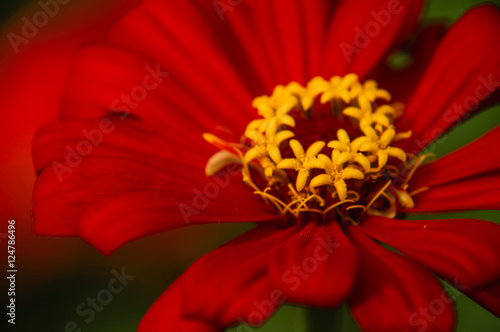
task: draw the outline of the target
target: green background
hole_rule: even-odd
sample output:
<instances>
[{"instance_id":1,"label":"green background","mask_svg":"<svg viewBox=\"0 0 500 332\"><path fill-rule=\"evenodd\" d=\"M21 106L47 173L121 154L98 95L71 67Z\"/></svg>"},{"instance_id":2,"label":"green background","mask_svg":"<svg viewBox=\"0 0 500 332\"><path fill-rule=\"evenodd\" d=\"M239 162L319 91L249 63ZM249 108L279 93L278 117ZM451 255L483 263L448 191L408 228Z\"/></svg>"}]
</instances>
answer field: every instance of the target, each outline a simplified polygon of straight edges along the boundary
<instances>
[{"instance_id":1,"label":"green background","mask_svg":"<svg viewBox=\"0 0 500 332\"><path fill-rule=\"evenodd\" d=\"M199 256L248 229L249 225L224 225L220 224L173 231L169 233L155 236L156 243L162 242L173 246L155 248L148 245L147 239L138 241L110 257L103 257L88 245L80 243L86 255L74 258L80 261L78 265L50 278L42 276L32 276L32 281L38 287L32 287L29 293L20 292L18 298L18 324L15 331L64 331L67 321L75 321L83 331L101 332L118 331L124 332L135 331L136 325L152 303L185 268ZM433 147L435 153L439 156L454 150L480 136L500 123L500 107L494 107L467 121L449 133L445 141ZM96 314L96 319L87 325L76 312L77 306L89 296L95 296L97 292L106 287L111 277L110 269L121 270L123 266L129 274L138 276L100 312ZM500 320L461 294L456 299L456 307L458 311L458 320L457 331L500 331ZM291 306L285 306L261 328L253 330L261 332L296 332L307 331L308 315L312 314L303 308ZM314 313L314 320L318 331L359 331L345 306L335 310L319 310ZM451 23L472 6L482 2L473 0L459 1L430 1L424 19L445 18ZM413 217L419 218L474 217L500 223L500 211L476 211L465 213ZM6 19L21 1L1 1L1 19ZM184 253L177 249L185 243L190 243L190 253ZM207 234L212 233L213 241L206 241L197 234ZM49 241L80 241L76 239L46 239ZM233 328L228 331L251 331L245 328ZM145 260L152 264L144 265Z\"/></svg>"}]
</instances>

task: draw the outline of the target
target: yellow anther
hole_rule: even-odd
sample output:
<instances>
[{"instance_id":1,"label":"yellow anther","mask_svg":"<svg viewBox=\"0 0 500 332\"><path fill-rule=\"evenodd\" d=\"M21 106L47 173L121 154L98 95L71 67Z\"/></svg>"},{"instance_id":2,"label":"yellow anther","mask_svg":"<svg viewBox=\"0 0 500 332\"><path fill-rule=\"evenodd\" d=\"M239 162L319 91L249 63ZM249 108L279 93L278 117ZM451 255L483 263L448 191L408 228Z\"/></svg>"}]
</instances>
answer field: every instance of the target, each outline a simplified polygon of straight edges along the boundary
<instances>
[{"instance_id":1,"label":"yellow anther","mask_svg":"<svg viewBox=\"0 0 500 332\"><path fill-rule=\"evenodd\" d=\"M392 105L391 106L395 111L394 119L396 119L400 117L404 112L405 108L405 105L401 102L394 102L390 104Z\"/></svg>"},{"instance_id":2,"label":"yellow anther","mask_svg":"<svg viewBox=\"0 0 500 332\"><path fill-rule=\"evenodd\" d=\"M305 152L299 141L292 139L290 142L290 146L296 158L287 158L280 161L276 166L280 169L292 169L298 172L296 183L297 190L300 191L305 187L310 174L310 170L314 168L324 168L323 162L316 158L317 154L322 150L325 145L323 141L318 141L312 144Z\"/></svg>"},{"instance_id":3,"label":"yellow anther","mask_svg":"<svg viewBox=\"0 0 500 332\"><path fill-rule=\"evenodd\" d=\"M360 108L365 112L366 112L369 110L370 113L372 110L372 106L370 101L369 98L364 95L362 95L358 97L358 103Z\"/></svg>"},{"instance_id":4,"label":"yellow anther","mask_svg":"<svg viewBox=\"0 0 500 332\"><path fill-rule=\"evenodd\" d=\"M415 206L414 202L410 194L405 190L401 190L397 188L394 188L394 191L398 200L398 201L402 207L411 209L412 208Z\"/></svg>"},{"instance_id":5,"label":"yellow anther","mask_svg":"<svg viewBox=\"0 0 500 332\"><path fill-rule=\"evenodd\" d=\"M365 114L369 112L363 110L357 107L351 106L353 107L348 107L343 110L343 114L349 117L354 118L358 120L361 120L365 115Z\"/></svg>"},{"instance_id":6,"label":"yellow anther","mask_svg":"<svg viewBox=\"0 0 500 332\"><path fill-rule=\"evenodd\" d=\"M258 160L264 169L265 174L267 178L271 178L275 170L277 169L275 163L274 163L267 157L262 157Z\"/></svg>"},{"instance_id":7,"label":"yellow anther","mask_svg":"<svg viewBox=\"0 0 500 332\"><path fill-rule=\"evenodd\" d=\"M267 154L267 150L265 145L256 145L246 152L244 156L244 163L248 163L255 159L265 156Z\"/></svg>"},{"instance_id":8,"label":"yellow anther","mask_svg":"<svg viewBox=\"0 0 500 332\"><path fill-rule=\"evenodd\" d=\"M373 141L377 141L378 139L378 135L375 130L372 127L368 126L364 126L366 127L362 127L361 129L365 135L371 139Z\"/></svg>"},{"instance_id":9,"label":"yellow anther","mask_svg":"<svg viewBox=\"0 0 500 332\"><path fill-rule=\"evenodd\" d=\"M253 141L254 145L245 155L244 160L247 163L255 159L263 157L267 155L277 164L281 159L281 154L279 149L279 145L285 140L294 136L294 133L288 130L283 130L277 133L275 126L269 126L266 131L265 135L260 132L256 130L250 129L245 132L245 136Z\"/></svg>"},{"instance_id":10,"label":"yellow anther","mask_svg":"<svg viewBox=\"0 0 500 332\"><path fill-rule=\"evenodd\" d=\"M344 152L348 152L350 151L350 147L349 145L344 143L337 140L333 140L335 141L330 141L327 146L330 148L340 150L338 151Z\"/></svg>"},{"instance_id":11,"label":"yellow anther","mask_svg":"<svg viewBox=\"0 0 500 332\"><path fill-rule=\"evenodd\" d=\"M372 114L372 106L370 102L364 95L358 97L358 102L359 106L354 106L348 107L343 110L343 114L349 117L354 118L360 121L364 118Z\"/></svg>"},{"instance_id":12,"label":"yellow anther","mask_svg":"<svg viewBox=\"0 0 500 332\"><path fill-rule=\"evenodd\" d=\"M347 158L347 161L350 162L359 164L364 170L366 172L371 168L371 164L367 157L362 154L358 152L360 146L364 143L371 140L368 138L362 139L358 138L351 143L349 137L347 133L344 129L338 129L337 134L338 140L334 140L329 142L327 146L335 150L332 153L332 159L337 152L341 152L342 153L338 156L342 156L340 160Z\"/></svg>"},{"instance_id":13,"label":"yellow anther","mask_svg":"<svg viewBox=\"0 0 500 332\"><path fill-rule=\"evenodd\" d=\"M377 108L374 113L370 99L364 95L358 96L358 102L359 106L354 106L348 107L343 110L343 114L347 116L355 119L359 121L359 128L361 128L375 124L375 127L379 130L383 130L391 125L391 121L395 116L395 112L394 108L388 105L383 105Z\"/></svg>"},{"instance_id":14,"label":"yellow anther","mask_svg":"<svg viewBox=\"0 0 500 332\"><path fill-rule=\"evenodd\" d=\"M260 96L253 99L252 106L257 109L259 114L265 119L288 114L289 112L297 106L297 99L292 96L284 86L279 85L273 90L273 94L270 96Z\"/></svg>"},{"instance_id":15,"label":"yellow anther","mask_svg":"<svg viewBox=\"0 0 500 332\"><path fill-rule=\"evenodd\" d=\"M231 143L224 140L210 133L203 133L202 137L210 144L222 150L232 150L237 147L241 147L241 144L235 143Z\"/></svg>"},{"instance_id":16,"label":"yellow anther","mask_svg":"<svg viewBox=\"0 0 500 332\"><path fill-rule=\"evenodd\" d=\"M347 152L340 152L337 150L333 150L332 153L332 159L331 159L334 164L339 166L344 164L348 162L352 159L352 157L351 153Z\"/></svg>"},{"instance_id":17,"label":"yellow anther","mask_svg":"<svg viewBox=\"0 0 500 332\"><path fill-rule=\"evenodd\" d=\"M342 152L350 152L351 148L350 144L351 144L349 136L345 130L340 128L337 132L337 136L338 140L333 140L329 142L327 146L333 149L336 149Z\"/></svg>"},{"instance_id":18,"label":"yellow anther","mask_svg":"<svg viewBox=\"0 0 500 332\"><path fill-rule=\"evenodd\" d=\"M396 114L396 110L392 106L388 105L381 105L383 106L379 106L376 110L375 113L380 114L394 118Z\"/></svg>"},{"instance_id":19,"label":"yellow anther","mask_svg":"<svg viewBox=\"0 0 500 332\"><path fill-rule=\"evenodd\" d=\"M362 145L367 142L369 142L372 140L368 137L366 136L362 136L357 138L351 143L351 149L354 151L359 151L359 150L361 146Z\"/></svg>"},{"instance_id":20,"label":"yellow anther","mask_svg":"<svg viewBox=\"0 0 500 332\"><path fill-rule=\"evenodd\" d=\"M375 142L365 142L367 143L362 144L360 148L361 151L364 152L369 152L375 154L377 153L380 148L378 144Z\"/></svg>"},{"instance_id":21,"label":"yellow anther","mask_svg":"<svg viewBox=\"0 0 500 332\"><path fill-rule=\"evenodd\" d=\"M383 132L379 139L380 143L380 146L384 148L388 146L392 141L395 136L395 131L393 127L389 128Z\"/></svg>"},{"instance_id":22,"label":"yellow anther","mask_svg":"<svg viewBox=\"0 0 500 332\"><path fill-rule=\"evenodd\" d=\"M393 141L394 142L404 139L407 139L411 137L412 133L412 131L410 130L406 132L397 133L394 138Z\"/></svg>"},{"instance_id":23,"label":"yellow anther","mask_svg":"<svg viewBox=\"0 0 500 332\"><path fill-rule=\"evenodd\" d=\"M364 179L364 174L359 170L349 166L343 169L342 162L342 154L336 150L332 154L332 159L322 153L317 157L323 162L324 166L325 174L321 174L314 177L310 182L310 187L317 187L325 185L333 185L341 202L347 198L347 186L344 180L351 179Z\"/></svg>"},{"instance_id":24,"label":"yellow anther","mask_svg":"<svg viewBox=\"0 0 500 332\"><path fill-rule=\"evenodd\" d=\"M308 90L310 95L312 95L316 96L323 92L328 88L329 84L330 83L318 75L317 77L312 78L312 80L308 82L307 87Z\"/></svg>"},{"instance_id":25,"label":"yellow anther","mask_svg":"<svg viewBox=\"0 0 500 332\"><path fill-rule=\"evenodd\" d=\"M378 171L387 164L388 158L390 156L395 157L404 162L406 161L406 153L402 150L398 148L389 146L395 136L395 131L392 126L387 129L379 136L373 128L369 126L366 126L361 129L365 134L370 140L370 141L365 142L359 147L360 151L372 153L372 154L377 156L378 162Z\"/></svg>"},{"instance_id":26,"label":"yellow anther","mask_svg":"<svg viewBox=\"0 0 500 332\"><path fill-rule=\"evenodd\" d=\"M348 144L350 143L350 138L347 132L343 129L339 129L337 132L337 136L339 141L347 145Z\"/></svg>"},{"instance_id":27,"label":"yellow anther","mask_svg":"<svg viewBox=\"0 0 500 332\"><path fill-rule=\"evenodd\" d=\"M208 176L212 176L221 170L230 163L234 163L241 164L241 159L236 155L225 150L221 150L216 152L213 156L209 158L205 168L205 174Z\"/></svg>"},{"instance_id":28,"label":"yellow anther","mask_svg":"<svg viewBox=\"0 0 500 332\"><path fill-rule=\"evenodd\" d=\"M294 96L290 94L286 87L278 86L281 89L275 89L271 98L275 110L277 115L282 115L287 114L293 109L298 106L298 101Z\"/></svg>"},{"instance_id":29,"label":"yellow anther","mask_svg":"<svg viewBox=\"0 0 500 332\"><path fill-rule=\"evenodd\" d=\"M246 131L251 130L256 130L262 133L264 133L266 130L270 122L270 118L267 118L263 119L257 119L250 122L247 126Z\"/></svg>"},{"instance_id":30,"label":"yellow anther","mask_svg":"<svg viewBox=\"0 0 500 332\"><path fill-rule=\"evenodd\" d=\"M276 131L280 125L286 125L291 127L295 127L295 121L293 117L287 114L293 109L299 106L298 98L290 92L288 88L281 85L278 85L274 90L272 96L263 96L257 97L253 100L252 105L253 107L258 109L258 113L264 118L260 119L254 120L247 126L247 130L256 130L262 133L266 131L271 126L275 127Z\"/></svg>"},{"instance_id":31,"label":"yellow anther","mask_svg":"<svg viewBox=\"0 0 500 332\"><path fill-rule=\"evenodd\" d=\"M358 96L362 95L363 90L363 86L360 82L356 82L352 84L350 91L350 99L353 100L357 99Z\"/></svg>"},{"instance_id":32,"label":"yellow anther","mask_svg":"<svg viewBox=\"0 0 500 332\"><path fill-rule=\"evenodd\" d=\"M405 152L399 148L393 147L387 147L386 150L389 156L395 157L403 162L405 162L407 158L407 157Z\"/></svg>"},{"instance_id":33,"label":"yellow anther","mask_svg":"<svg viewBox=\"0 0 500 332\"><path fill-rule=\"evenodd\" d=\"M371 163L367 157L360 153L355 153L357 154L351 154L352 158L351 161L358 164L362 167L365 172L367 172L369 171L371 167Z\"/></svg>"},{"instance_id":34,"label":"yellow anther","mask_svg":"<svg viewBox=\"0 0 500 332\"><path fill-rule=\"evenodd\" d=\"M320 100L323 104L330 101L334 99L338 99L343 100L346 104L350 103L351 99L351 95L350 90L353 85L358 81L358 76L355 74L349 74L343 77L338 76L334 76L330 81L323 93Z\"/></svg>"},{"instance_id":35,"label":"yellow anther","mask_svg":"<svg viewBox=\"0 0 500 332\"><path fill-rule=\"evenodd\" d=\"M274 116L275 112L272 103L271 99L267 96L260 96L253 99L252 106L258 110L258 114L264 118L269 118L273 116Z\"/></svg>"},{"instance_id":36,"label":"yellow anther","mask_svg":"<svg viewBox=\"0 0 500 332\"><path fill-rule=\"evenodd\" d=\"M357 97L364 96L368 98L372 103L377 99L381 99L385 100L389 102L391 100L391 96L388 91L383 89L379 89L376 81L372 80L367 80L362 86L356 85L355 90L356 94L352 97Z\"/></svg>"},{"instance_id":37,"label":"yellow anther","mask_svg":"<svg viewBox=\"0 0 500 332\"><path fill-rule=\"evenodd\" d=\"M286 115L276 115L270 118L259 119L251 121L247 127L247 130L256 130L263 133L271 127L276 130L281 126L284 125L292 127L295 127L295 120L290 115L284 114Z\"/></svg>"},{"instance_id":38,"label":"yellow anther","mask_svg":"<svg viewBox=\"0 0 500 332\"><path fill-rule=\"evenodd\" d=\"M315 98L319 92L315 92L314 90L311 90L302 86L296 82L290 82L286 87L289 94L297 98L298 103L302 110L305 111L309 110L313 106Z\"/></svg>"},{"instance_id":39,"label":"yellow anther","mask_svg":"<svg viewBox=\"0 0 500 332\"><path fill-rule=\"evenodd\" d=\"M383 128L385 128L389 127L391 123L389 119L386 115L380 113L376 113L368 112L364 114L364 116L360 119L359 124L360 128L362 128L366 126L370 126L375 123L376 128L380 130Z\"/></svg>"}]
</instances>

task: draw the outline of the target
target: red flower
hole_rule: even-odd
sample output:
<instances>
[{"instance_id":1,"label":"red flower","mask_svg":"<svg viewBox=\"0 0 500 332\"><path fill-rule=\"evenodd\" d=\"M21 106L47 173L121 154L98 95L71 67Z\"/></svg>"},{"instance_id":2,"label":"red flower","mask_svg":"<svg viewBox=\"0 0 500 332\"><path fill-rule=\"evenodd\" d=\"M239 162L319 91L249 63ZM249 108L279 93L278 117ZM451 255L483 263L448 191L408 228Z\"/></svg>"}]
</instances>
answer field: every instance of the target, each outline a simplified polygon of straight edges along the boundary
<instances>
[{"instance_id":1,"label":"red flower","mask_svg":"<svg viewBox=\"0 0 500 332\"><path fill-rule=\"evenodd\" d=\"M404 182L397 185L391 172L381 173L386 145L376 142L359 150L369 161L368 169L363 169L364 160L343 182L313 181L306 190L309 194L343 202L351 199L348 188L356 188L359 202L364 202L362 213L344 207L316 218L310 202L302 215L281 214L255 194L266 186L257 182L253 191L236 177L206 177L202 169L215 150L207 149L201 135L222 125L237 134L245 132L245 126L256 117L251 98L270 92L276 85L297 81L302 84L316 76L329 77L354 73L361 79L374 78L407 106L400 118L389 114L390 122L374 128L379 136L394 123L399 132L412 131L412 138L396 143L410 158L460 120L498 100L500 46L492 42L500 33L500 12L493 6L481 6L469 12L442 37L439 29L424 29L417 40L413 64L407 69L395 72L385 67L382 60L405 40L416 25L421 2L369 1L360 6L347 2L308 1L182 2L165 3L152 0L143 2L113 26L108 35L106 45L87 47L78 53L60 109L61 120L42 129L34 141L34 162L39 175L34 194L35 233L42 235L79 236L107 255L135 238L189 224L216 222L260 222L256 228L199 259L155 303L138 328L144 331L216 331L240 321L259 326L283 302L332 308L346 300L355 318L365 331L428 330L445 331L453 329L455 319L452 302L432 272L499 315L500 247L498 243L499 225L473 219L410 221L397 219L411 212L441 212L478 209L499 209L500 203L498 194L500 157L492 152L500 137L499 127L471 144L437 161L400 173L411 180L409 189L430 188L411 197ZM322 163L307 169L302 181L292 171L286 174L300 193ZM310 143L325 132L320 122L295 134ZM313 184L329 186L332 196L315 195ZM271 165L287 170L291 164L283 163L270 151ZM375 192L385 192L393 212L374 197ZM300 159L295 150L281 151L284 157ZM286 201L286 187L283 191L269 194ZM403 256L381 246L374 239L397 249ZM374 173L372 193L367 187L366 179ZM391 179L387 187L379 188L384 175ZM401 167L401 162L391 160L388 166ZM387 155L404 158L395 150ZM336 128L330 131L330 139L335 139ZM392 218L372 215L378 212Z\"/></svg>"}]
</instances>

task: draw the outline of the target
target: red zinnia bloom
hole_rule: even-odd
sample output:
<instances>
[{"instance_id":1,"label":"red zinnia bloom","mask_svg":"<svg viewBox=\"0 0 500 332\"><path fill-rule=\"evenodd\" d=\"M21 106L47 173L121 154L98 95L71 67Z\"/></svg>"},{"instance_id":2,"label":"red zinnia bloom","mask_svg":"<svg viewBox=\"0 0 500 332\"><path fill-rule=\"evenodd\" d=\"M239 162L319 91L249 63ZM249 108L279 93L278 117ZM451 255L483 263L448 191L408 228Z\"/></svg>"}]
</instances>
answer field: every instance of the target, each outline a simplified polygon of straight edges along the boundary
<instances>
[{"instance_id":1,"label":"red zinnia bloom","mask_svg":"<svg viewBox=\"0 0 500 332\"><path fill-rule=\"evenodd\" d=\"M389 53L399 47L415 27L423 4L419 1L363 1L363 7L350 1L252 1L224 3L207 1L165 3L154 0L142 2L109 30L106 44L84 48L77 55L60 110L61 121L42 128L34 141L34 159L38 177L34 195L35 232L41 235L79 236L107 255L135 238L189 224L217 222L259 222L256 228L199 259L161 296L141 322L140 331L217 331L241 321L258 326L283 302L331 308L346 300L359 324L365 331L427 330L452 331L455 321L452 301L432 273L448 281L496 315L500 314L500 264L499 225L471 219L409 221L401 219L406 213L439 212L499 208L500 156L491 152L500 138L500 126L467 146L439 160L417 167L418 152L465 116L498 101L500 46L494 42L500 33L500 11L492 6L482 6L468 12L442 37L440 28L423 30L413 45L416 49L411 67L393 72L382 63ZM227 151L219 154L207 148L201 134L214 131L221 125L237 136L244 133L246 138L232 145L209 134L204 138ZM233 160L243 161L244 184L235 176L206 177L203 170L209 159L207 173L215 173ZM276 85L299 82L277 88L271 97L253 100L264 120L255 122L256 111L251 108L253 98L270 92ZM427 308L439 300L439 315L423 316L419 308ZM391 96L366 78L373 78L407 107L389 103ZM334 117L319 104L331 102ZM404 256L384 248L377 240L400 251Z\"/></svg>"}]
</instances>

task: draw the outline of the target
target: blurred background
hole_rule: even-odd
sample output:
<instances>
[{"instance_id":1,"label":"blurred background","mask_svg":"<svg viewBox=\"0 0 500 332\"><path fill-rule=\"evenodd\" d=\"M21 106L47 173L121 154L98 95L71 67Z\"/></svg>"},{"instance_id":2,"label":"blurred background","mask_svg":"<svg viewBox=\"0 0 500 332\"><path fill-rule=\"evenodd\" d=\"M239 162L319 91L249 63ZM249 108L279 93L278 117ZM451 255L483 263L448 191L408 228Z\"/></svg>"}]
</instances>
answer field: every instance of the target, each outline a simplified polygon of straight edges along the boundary
<instances>
[{"instance_id":1,"label":"blurred background","mask_svg":"<svg viewBox=\"0 0 500 332\"><path fill-rule=\"evenodd\" d=\"M2 140L0 166L0 246L2 253L2 262L6 262L6 232L8 220L16 219L16 263L18 271L16 286L16 327L7 326L7 331L73 331L67 326L77 326L84 332L134 331L142 316L153 302L183 270L198 257L248 229L249 225L211 225L188 228L150 237L128 244L110 257L105 257L79 239L65 238L39 238L32 234L31 193L35 179L30 153L33 134L40 125L57 119L55 112L65 72L59 68L68 68L71 54L82 45L98 41L108 22L133 5L135 1L117 1L73 0L60 7L61 14L57 15L26 45L21 44L16 54L7 38L8 32L21 30L23 16L31 15L40 9L36 0L2 0L0 7L1 36L0 49L0 136ZM443 155L471 141L500 123L500 107L494 107L466 122L447 135L447 139L432 149L439 155ZM464 294L456 297L456 306L459 314L457 331L500 331L500 320L470 300ZM122 269L135 278L91 319L89 315L80 315L77 310L89 297L96 297L101 290L107 289L114 270L121 273ZM306 331L306 309L286 305L263 327L255 331ZM429 1L424 20L442 19L450 24L468 9L483 1L469 0ZM325 331L359 331L345 306L335 310L318 311L316 319ZM426 216L420 218L471 217L500 222L500 214L496 211L477 211L468 213ZM4 294L2 308L8 305ZM2 312L2 325L7 320ZM247 331L234 328L229 331ZM499 5L500 1L489 1ZM2 276L6 269L2 265Z\"/></svg>"}]
</instances>

